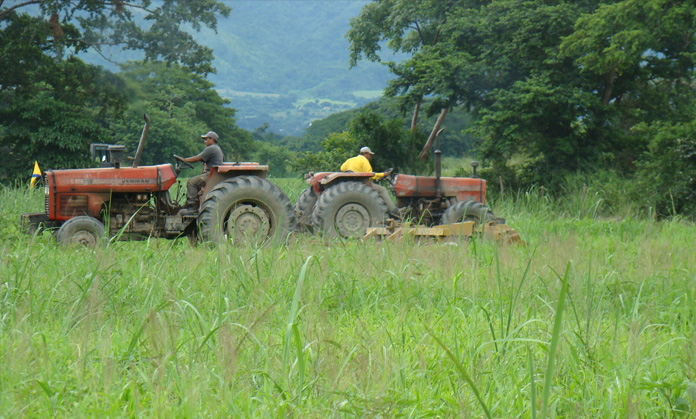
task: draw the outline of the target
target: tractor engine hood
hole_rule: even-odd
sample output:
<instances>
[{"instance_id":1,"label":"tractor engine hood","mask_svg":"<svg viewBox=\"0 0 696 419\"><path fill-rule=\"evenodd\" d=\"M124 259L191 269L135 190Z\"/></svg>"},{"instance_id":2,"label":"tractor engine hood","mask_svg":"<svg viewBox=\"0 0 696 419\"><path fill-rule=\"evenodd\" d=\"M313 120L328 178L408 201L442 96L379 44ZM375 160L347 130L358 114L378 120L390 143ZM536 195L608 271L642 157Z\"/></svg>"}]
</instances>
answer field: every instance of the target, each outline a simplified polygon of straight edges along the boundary
<instances>
[{"instance_id":1,"label":"tractor engine hood","mask_svg":"<svg viewBox=\"0 0 696 419\"><path fill-rule=\"evenodd\" d=\"M176 175L173 168L169 163L160 165L135 167L74 169L51 171L51 178L46 186L55 192L62 193L149 193L167 190L176 183Z\"/></svg>"},{"instance_id":2,"label":"tractor engine hood","mask_svg":"<svg viewBox=\"0 0 696 419\"><path fill-rule=\"evenodd\" d=\"M455 197L460 201L472 199L485 204L486 188L486 181L480 178L440 177L441 197ZM418 176L399 174L394 182L394 191L397 198L410 198L414 197L434 199L437 195L437 178L430 176Z\"/></svg>"}]
</instances>

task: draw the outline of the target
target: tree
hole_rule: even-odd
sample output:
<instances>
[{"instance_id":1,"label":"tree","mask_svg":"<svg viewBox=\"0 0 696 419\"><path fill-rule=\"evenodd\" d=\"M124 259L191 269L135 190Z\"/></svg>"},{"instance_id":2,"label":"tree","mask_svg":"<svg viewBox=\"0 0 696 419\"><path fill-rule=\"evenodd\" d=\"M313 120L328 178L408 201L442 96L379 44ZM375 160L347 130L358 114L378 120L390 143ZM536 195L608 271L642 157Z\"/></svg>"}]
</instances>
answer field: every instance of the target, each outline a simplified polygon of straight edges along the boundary
<instances>
[{"instance_id":1,"label":"tree","mask_svg":"<svg viewBox=\"0 0 696 419\"><path fill-rule=\"evenodd\" d=\"M53 39L48 44L53 55L59 57L90 48L107 55L106 48L115 47L126 50L143 51L146 60L157 60L179 63L200 74L206 74L214 71L211 62L213 58L212 50L198 44L190 33L182 29L186 25L197 31L206 26L215 30L217 26L217 15L228 16L231 9L221 2L213 0L186 1L176 0L165 0L157 2L150 0L115 1L93 0L82 0L78 2L63 0L28 0L3 7L4 0L0 4L0 26L19 12L38 6L38 19L44 28L50 30Z\"/></svg>"},{"instance_id":2,"label":"tree","mask_svg":"<svg viewBox=\"0 0 696 419\"><path fill-rule=\"evenodd\" d=\"M4 1L0 0L0 77L0 147L9 161L0 168L0 178L17 177L31 169L34 160L39 160L43 167L76 167L86 165L87 145L92 142L110 142L108 124L122 116L128 100L127 91L121 79L95 66L87 65L75 56L91 47L103 53L106 46L143 51L147 60L164 59L177 63L198 74L206 74L212 71L212 51L195 43L191 35L181 29L181 24L188 23L196 31L203 25L215 28L217 14L227 15L230 9L216 1L208 0L197 2L165 0L154 5L148 0L106 2L98 0L69 1L63 0L29 0L4 6ZM217 102L199 104L195 111L214 124L234 129L234 121L222 121L212 111Z\"/></svg>"},{"instance_id":3,"label":"tree","mask_svg":"<svg viewBox=\"0 0 696 419\"><path fill-rule=\"evenodd\" d=\"M96 114L79 106L60 101L47 94L41 94L0 111L0 119L12 122L7 125L0 139L1 150L0 157L0 179L27 179L34 161L38 161L43 169L83 166L89 166L89 143L94 142L102 142L108 139L108 131L95 122Z\"/></svg>"},{"instance_id":4,"label":"tree","mask_svg":"<svg viewBox=\"0 0 696 419\"><path fill-rule=\"evenodd\" d=\"M300 152L294 160L292 164L293 168L301 173L326 171L329 172L336 172L347 158L357 154L356 150L360 148L358 141L347 130L340 133L331 133L321 142L322 150L315 152Z\"/></svg>"},{"instance_id":5,"label":"tree","mask_svg":"<svg viewBox=\"0 0 696 419\"><path fill-rule=\"evenodd\" d=\"M172 153L188 156L198 153L202 147L201 134L211 130L216 132L220 137L219 143L228 161L238 161L250 157L254 150L250 134L237 126L234 117L236 111L228 106L229 100L221 98L211 82L179 65L159 62L129 62L121 66L121 76L132 95L129 116L122 122L114 121L113 126L114 138L123 139L129 150L135 150L138 137L131 134L139 132L137 127L142 123L142 113L147 112L151 117L152 125L148 138L149 147L144 151L143 162L153 164L171 160Z\"/></svg>"},{"instance_id":6,"label":"tree","mask_svg":"<svg viewBox=\"0 0 696 419\"><path fill-rule=\"evenodd\" d=\"M413 136L404 126L402 121L398 119L386 119L373 110L366 108L357 113L347 124L347 129L340 133L330 133L321 143L323 150L315 153L310 152L300 153L293 165L299 171L338 171L341 165L347 158L357 155L360 148L364 146L370 147L376 153L371 163L374 169L380 171L393 167L400 171L411 173L424 170L424 165L414 162L411 156L422 137Z\"/></svg>"},{"instance_id":7,"label":"tree","mask_svg":"<svg viewBox=\"0 0 696 419\"><path fill-rule=\"evenodd\" d=\"M295 155L285 147L275 144L264 142L255 143L255 150L251 156L251 160L258 162L269 166L269 174L276 177L288 177L290 174L291 164L292 160Z\"/></svg>"},{"instance_id":8,"label":"tree","mask_svg":"<svg viewBox=\"0 0 696 419\"><path fill-rule=\"evenodd\" d=\"M365 6L358 17L351 21L351 27L347 35L350 42L351 66L355 66L363 57L371 61L383 62L379 54L383 41L387 41L387 46L395 52L417 55L428 51L442 43L444 38L442 30L452 12L457 6L457 1L425 0L416 2L408 0L379 0ZM411 127L411 132L415 134L422 102L424 96L436 94L439 100L433 101L428 110L429 115L440 112L441 116L437 121L424 148L424 153L429 148L447 113L456 103L456 99L448 95L439 95L433 90L432 85L419 78L418 70L410 66L387 61L385 63L398 78L391 82L386 92L390 97L402 93L401 107L414 106Z\"/></svg>"},{"instance_id":9,"label":"tree","mask_svg":"<svg viewBox=\"0 0 696 419\"><path fill-rule=\"evenodd\" d=\"M386 119L368 108L357 114L348 124L348 131L355 140L356 148L350 151L355 155L361 146L369 146L376 153L371 163L375 170L385 170L392 166L399 171L403 171L413 173L423 167L414 162L413 156L417 147L419 138L405 129L401 120L397 119Z\"/></svg>"},{"instance_id":10,"label":"tree","mask_svg":"<svg viewBox=\"0 0 696 419\"><path fill-rule=\"evenodd\" d=\"M692 118L694 55L694 20L696 4L685 1L592 1L502 0L494 2L457 0L442 3L448 7L437 28L439 42L413 49L412 57L390 67L397 77L391 82L389 93L403 97L424 92L436 97L443 110L455 103L473 110L477 120L472 132L480 138L479 150L483 157L497 166L504 167L515 157L525 162L525 175L529 182L552 182L567 172L617 166L625 171L634 170L635 159L647 148L648 140L634 132L632 127L661 118L678 121ZM361 14L353 28L366 33L362 38L350 38L360 51L367 51L360 42L375 46L383 39L395 39L397 47L409 27L402 25L402 31L393 31L389 19L383 26ZM408 10L397 0L384 0L375 2L398 10ZM418 33L417 25L409 33Z\"/></svg>"},{"instance_id":11,"label":"tree","mask_svg":"<svg viewBox=\"0 0 696 419\"><path fill-rule=\"evenodd\" d=\"M125 104L122 84L117 77L97 67L91 66L74 57L62 60L57 60L44 53L52 39L48 28L43 25L41 20L27 15L10 14L4 22L8 25L0 34L0 67L8 70L0 72L0 146L3 150L0 168L0 178L16 178L24 176L30 170L34 161L38 160L44 168L69 167L86 164L88 160L87 150L89 142L103 142L108 136L108 131L104 130L103 120L109 116L123 111Z\"/></svg>"},{"instance_id":12,"label":"tree","mask_svg":"<svg viewBox=\"0 0 696 419\"><path fill-rule=\"evenodd\" d=\"M638 174L638 183L642 193L638 198L643 207L651 209L658 215L696 214L696 118L686 123L673 123L657 121L651 124L646 124L636 127L636 131L650 139L649 147L645 157L640 164Z\"/></svg>"}]
</instances>

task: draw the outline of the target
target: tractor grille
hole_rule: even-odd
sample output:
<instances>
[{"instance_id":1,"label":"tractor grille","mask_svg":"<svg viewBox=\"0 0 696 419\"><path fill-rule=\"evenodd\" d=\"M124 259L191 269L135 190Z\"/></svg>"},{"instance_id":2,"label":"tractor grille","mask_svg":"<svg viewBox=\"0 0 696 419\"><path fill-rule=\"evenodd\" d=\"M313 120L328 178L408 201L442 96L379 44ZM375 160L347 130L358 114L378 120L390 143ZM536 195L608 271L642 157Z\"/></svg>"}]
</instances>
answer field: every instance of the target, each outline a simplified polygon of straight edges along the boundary
<instances>
[{"instance_id":1,"label":"tractor grille","mask_svg":"<svg viewBox=\"0 0 696 419\"><path fill-rule=\"evenodd\" d=\"M82 215L88 212L88 197L85 195L64 195L60 197L60 216L73 216Z\"/></svg>"}]
</instances>

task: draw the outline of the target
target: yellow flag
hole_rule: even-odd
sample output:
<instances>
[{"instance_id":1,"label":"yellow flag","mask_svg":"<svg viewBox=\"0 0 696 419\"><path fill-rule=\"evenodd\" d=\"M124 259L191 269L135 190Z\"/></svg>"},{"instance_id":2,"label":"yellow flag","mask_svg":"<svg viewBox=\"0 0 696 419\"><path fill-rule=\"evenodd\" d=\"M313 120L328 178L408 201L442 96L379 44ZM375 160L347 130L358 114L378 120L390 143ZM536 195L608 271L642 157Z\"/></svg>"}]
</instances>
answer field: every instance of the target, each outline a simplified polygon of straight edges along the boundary
<instances>
[{"instance_id":1,"label":"yellow flag","mask_svg":"<svg viewBox=\"0 0 696 419\"><path fill-rule=\"evenodd\" d=\"M41 176L41 171L40 169L37 161L35 161L33 172L31 179L30 185L30 189L33 189L37 181Z\"/></svg>"}]
</instances>

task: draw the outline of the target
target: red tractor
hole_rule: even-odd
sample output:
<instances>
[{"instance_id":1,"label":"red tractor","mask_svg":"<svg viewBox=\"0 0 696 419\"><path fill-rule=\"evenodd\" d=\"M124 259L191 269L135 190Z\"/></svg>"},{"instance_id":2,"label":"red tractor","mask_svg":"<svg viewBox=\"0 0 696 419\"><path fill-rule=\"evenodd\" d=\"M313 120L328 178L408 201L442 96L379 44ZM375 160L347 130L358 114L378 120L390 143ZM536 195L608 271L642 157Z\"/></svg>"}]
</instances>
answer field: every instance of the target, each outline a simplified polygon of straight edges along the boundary
<instances>
[{"instance_id":1,"label":"red tractor","mask_svg":"<svg viewBox=\"0 0 696 419\"><path fill-rule=\"evenodd\" d=\"M297 227L291 201L280 188L266 179L268 167L257 163L227 163L214 167L200 196L200 207L194 210L183 209L170 194L170 189L176 182L181 165L162 164L153 166L138 166L150 122L146 114L146 123L131 167L122 166L125 148L121 146L108 146L103 156L102 167L66 170L47 170L43 176L45 195L45 213L22 214L22 221L32 233L39 229L54 229L57 242L96 246L108 231L109 236L129 237L148 236L170 238L184 236L219 242L253 240L263 241L275 237L282 239ZM183 165L189 165L176 156Z\"/></svg>"},{"instance_id":2,"label":"red tractor","mask_svg":"<svg viewBox=\"0 0 696 419\"><path fill-rule=\"evenodd\" d=\"M329 236L354 237L363 237L368 228L384 225L388 218L387 207L380 195L370 186L369 182L374 173L330 172L311 174L307 182L311 185L300 196L295 206L295 214L300 228L308 230L318 230ZM419 176L400 174L393 177L391 184L402 218L407 218L418 224L429 226L449 224L465 221L504 223L504 220L496 218L486 204L486 181L476 175L477 162L472 162L473 174L471 178L455 177L441 177L440 153L438 149L435 153L436 176Z\"/></svg>"}]
</instances>

